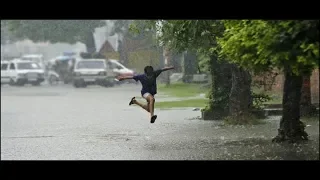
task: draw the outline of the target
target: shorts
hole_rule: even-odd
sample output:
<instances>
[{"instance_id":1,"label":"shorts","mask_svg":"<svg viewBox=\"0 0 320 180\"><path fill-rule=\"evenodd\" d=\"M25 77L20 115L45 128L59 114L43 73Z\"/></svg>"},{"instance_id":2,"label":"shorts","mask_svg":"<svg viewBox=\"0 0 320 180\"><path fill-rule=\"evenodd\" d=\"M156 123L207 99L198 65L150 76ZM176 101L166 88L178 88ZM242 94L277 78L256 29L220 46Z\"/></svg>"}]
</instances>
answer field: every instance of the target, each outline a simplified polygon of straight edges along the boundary
<instances>
[{"instance_id":1,"label":"shorts","mask_svg":"<svg viewBox=\"0 0 320 180\"><path fill-rule=\"evenodd\" d=\"M146 98L150 95L155 96L153 95L152 94L147 92L148 93L145 93L141 96L146 99L148 99Z\"/></svg>"}]
</instances>

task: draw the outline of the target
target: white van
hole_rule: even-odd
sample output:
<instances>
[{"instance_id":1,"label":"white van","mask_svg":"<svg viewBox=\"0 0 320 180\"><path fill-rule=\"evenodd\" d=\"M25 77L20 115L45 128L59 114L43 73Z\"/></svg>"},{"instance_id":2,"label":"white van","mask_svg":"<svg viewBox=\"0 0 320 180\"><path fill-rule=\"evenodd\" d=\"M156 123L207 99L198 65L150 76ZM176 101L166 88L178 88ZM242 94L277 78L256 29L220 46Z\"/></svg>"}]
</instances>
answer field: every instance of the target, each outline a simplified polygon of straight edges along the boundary
<instances>
[{"instance_id":1,"label":"white van","mask_svg":"<svg viewBox=\"0 0 320 180\"><path fill-rule=\"evenodd\" d=\"M115 74L116 77L121 76L134 76L135 74L135 72L133 70L129 69L122 64L117 60L113 59L109 59L107 62L108 66L110 66L112 70ZM133 83L137 84L139 83L134 80L129 80L127 81L117 82L117 84L128 83Z\"/></svg>"},{"instance_id":2,"label":"white van","mask_svg":"<svg viewBox=\"0 0 320 180\"><path fill-rule=\"evenodd\" d=\"M111 66L111 68L116 75L127 76L133 76L135 72L133 70L129 69L123 65L117 60L113 59L109 59L108 62L109 66Z\"/></svg>"},{"instance_id":3,"label":"white van","mask_svg":"<svg viewBox=\"0 0 320 180\"><path fill-rule=\"evenodd\" d=\"M14 60L6 62L1 63L1 83L7 83L11 85L17 85L22 86L26 84L39 85L40 85L40 83L44 81L44 71L40 66L38 63L31 61L18 59L14 59ZM5 66L7 66L6 68L5 70Z\"/></svg>"},{"instance_id":4,"label":"white van","mask_svg":"<svg viewBox=\"0 0 320 180\"><path fill-rule=\"evenodd\" d=\"M27 55L23 55L21 58L21 60L27 60L32 61L37 63L42 67L40 68L44 68L44 59L42 54L25 54Z\"/></svg>"},{"instance_id":5,"label":"white van","mask_svg":"<svg viewBox=\"0 0 320 180\"><path fill-rule=\"evenodd\" d=\"M113 86L115 77L113 72L112 71L109 66L106 65L106 63L105 59L81 59L76 62L74 67L73 76L73 84L76 88L81 87L85 87L88 85L92 85L96 84L107 87Z\"/></svg>"},{"instance_id":6,"label":"white van","mask_svg":"<svg viewBox=\"0 0 320 180\"><path fill-rule=\"evenodd\" d=\"M7 73L7 70L10 62L8 61L1 60L1 84L8 84L10 80L10 79Z\"/></svg>"}]
</instances>

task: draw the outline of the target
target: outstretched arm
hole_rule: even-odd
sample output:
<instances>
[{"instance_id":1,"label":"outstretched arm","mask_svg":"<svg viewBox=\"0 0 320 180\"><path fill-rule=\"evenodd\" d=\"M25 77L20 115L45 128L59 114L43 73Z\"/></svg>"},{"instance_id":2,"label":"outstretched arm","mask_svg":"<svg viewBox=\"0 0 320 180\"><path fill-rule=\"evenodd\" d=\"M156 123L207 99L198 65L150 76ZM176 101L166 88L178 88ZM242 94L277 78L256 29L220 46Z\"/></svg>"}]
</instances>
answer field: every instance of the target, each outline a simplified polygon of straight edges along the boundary
<instances>
[{"instance_id":1,"label":"outstretched arm","mask_svg":"<svg viewBox=\"0 0 320 180\"><path fill-rule=\"evenodd\" d=\"M133 76L121 76L117 78L119 81L128 80L129 79L133 79Z\"/></svg>"},{"instance_id":2,"label":"outstretched arm","mask_svg":"<svg viewBox=\"0 0 320 180\"><path fill-rule=\"evenodd\" d=\"M161 69L161 71L165 71L174 69L174 67L172 66L170 67L165 67Z\"/></svg>"},{"instance_id":3,"label":"outstretched arm","mask_svg":"<svg viewBox=\"0 0 320 180\"><path fill-rule=\"evenodd\" d=\"M162 72L173 69L175 68L172 66L170 67L165 67L161 69L155 71L156 77L158 77L161 73Z\"/></svg>"}]
</instances>

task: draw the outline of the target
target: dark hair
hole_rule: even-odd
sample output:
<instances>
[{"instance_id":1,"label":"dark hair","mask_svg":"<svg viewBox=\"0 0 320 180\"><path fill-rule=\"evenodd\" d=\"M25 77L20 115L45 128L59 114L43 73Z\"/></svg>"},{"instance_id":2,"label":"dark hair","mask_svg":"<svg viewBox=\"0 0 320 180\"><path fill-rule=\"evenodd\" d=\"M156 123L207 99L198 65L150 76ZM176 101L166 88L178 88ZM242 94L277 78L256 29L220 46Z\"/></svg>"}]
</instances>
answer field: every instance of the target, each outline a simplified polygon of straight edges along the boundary
<instances>
[{"instance_id":1,"label":"dark hair","mask_svg":"<svg viewBox=\"0 0 320 180\"><path fill-rule=\"evenodd\" d=\"M152 66L146 66L144 69L145 74L150 75L152 73L153 73L154 70Z\"/></svg>"}]
</instances>

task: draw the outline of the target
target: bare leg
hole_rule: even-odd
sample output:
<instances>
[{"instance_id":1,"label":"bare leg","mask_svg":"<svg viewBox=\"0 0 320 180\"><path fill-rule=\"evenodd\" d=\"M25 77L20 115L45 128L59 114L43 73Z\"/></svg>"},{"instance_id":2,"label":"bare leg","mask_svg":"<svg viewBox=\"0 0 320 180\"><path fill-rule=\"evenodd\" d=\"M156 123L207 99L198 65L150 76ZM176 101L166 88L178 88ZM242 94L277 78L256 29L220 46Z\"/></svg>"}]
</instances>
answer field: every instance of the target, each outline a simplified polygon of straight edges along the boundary
<instances>
[{"instance_id":1,"label":"bare leg","mask_svg":"<svg viewBox=\"0 0 320 180\"><path fill-rule=\"evenodd\" d=\"M147 112L151 112L149 110L149 102L148 105L143 104L134 99L133 102L135 104L146 110Z\"/></svg>"},{"instance_id":2,"label":"bare leg","mask_svg":"<svg viewBox=\"0 0 320 180\"><path fill-rule=\"evenodd\" d=\"M147 98L148 103L149 107L150 116L151 118L154 114L154 106L155 100L153 96L151 95L150 94Z\"/></svg>"}]
</instances>

